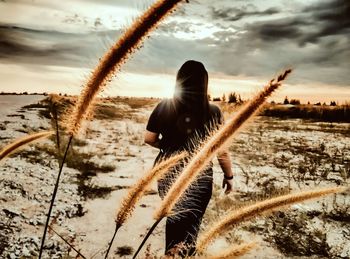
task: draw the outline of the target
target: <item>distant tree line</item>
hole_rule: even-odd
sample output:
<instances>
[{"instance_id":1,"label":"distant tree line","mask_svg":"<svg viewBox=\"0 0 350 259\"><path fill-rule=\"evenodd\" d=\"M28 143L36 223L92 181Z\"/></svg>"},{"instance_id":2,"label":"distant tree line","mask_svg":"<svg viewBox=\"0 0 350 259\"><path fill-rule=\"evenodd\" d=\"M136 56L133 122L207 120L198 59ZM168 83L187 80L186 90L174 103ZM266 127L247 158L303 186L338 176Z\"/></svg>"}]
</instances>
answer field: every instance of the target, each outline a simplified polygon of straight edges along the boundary
<instances>
[{"instance_id":1,"label":"distant tree line","mask_svg":"<svg viewBox=\"0 0 350 259\"><path fill-rule=\"evenodd\" d=\"M234 92L230 92L226 98L226 96L224 93L221 98L219 97L214 97L212 100L210 94L208 97L210 101L215 101L213 102L220 101L230 103L238 104L243 103L243 101L240 95Z\"/></svg>"},{"instance_id":2,"label":"distant tree line","mask_svg":"<svg viewBox=\"0 0 350 259\"><path fill-rule=\"evenodd\" d=\"M0 95L42 95L47 96L48 94L47 92L39 93L35 92L31 93L29 93L26 91L18 93L19 92L6 92L2 91L1 93L0 91Z\"/></svg>"},{"instance_id":3,"label":"distant tree line","mask_svg":"<svg viewBox=\"0 0 350 259\"><path fill-rule=\"evenodd\" d=\"M217 97L211 98L211 96L209 94L208 97L210 101L219 102L219 101L224 102L236 104L239 104L244 102L240 95L234 92L232 92L227 95L227 98L225 94L222 95L222 97ZM286 96L282 104L287 105L293 105L298 106L296 105L301 105L301 101L298 99L288 99L288 97ZM328 104L325 102L321 103L322 102L318 102L313 104L313 105L320 106L322 105L325 106ZM331 101L329 104L331 106L336 106L338 105L336 101ZM276 102L275 101L271 101L271 104L276 104ZM311 103L307 101L307 105L311 105Z\"/></svg>"},{"instance_id":4,"label":"distant tree line","mask_svg":"<svg viewBox=\"0 0 350 259\"><path fill-rule=\"evenodd\" d=\"M283 102L284 105L289 105L287 104L294 105L300 105L301 103L299 99L293 99L289 100L287 96L286 96ZM312 104L318 106L325 105L323 106L328 105L324 101L322 105L321 102L317 102L317 103ZM336 101L331 101L329 105L332 106L337 106L337 105ZM311 105L310 101L309 103L308 101L307 105Z\"/></svg>"}]
</instances>

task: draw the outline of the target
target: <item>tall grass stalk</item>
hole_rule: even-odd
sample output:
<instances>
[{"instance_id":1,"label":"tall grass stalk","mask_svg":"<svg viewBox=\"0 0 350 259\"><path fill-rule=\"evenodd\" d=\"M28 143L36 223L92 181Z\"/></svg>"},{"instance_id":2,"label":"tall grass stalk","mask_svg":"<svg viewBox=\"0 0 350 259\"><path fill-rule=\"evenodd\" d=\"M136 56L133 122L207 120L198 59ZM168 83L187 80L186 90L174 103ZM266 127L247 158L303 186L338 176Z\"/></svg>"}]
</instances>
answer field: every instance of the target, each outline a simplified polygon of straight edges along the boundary
<instances>
[{"instance_id":1,"label":"tall grass stalk","mask_svg":"<svg viewBox=\"0 0 350 259\"><path fill-rule=\"evenodd\" d=\"M212 160L213 156L224 146L229 143L234 135L244 124L250 118L261 108L265 101L281 84L286 78L291 71L290 69L286 70L275 79L271 80L267 86L245 106L239 111L239 113L212 135L204 144L199 147L197 152L190 161L181 173L164 198L160 206L154 215L154 219L158 222L163 218L170 215L177 201L180 200L183 194L195 179L200 171L204 169L208 163ZM133 257L135 258L145 242L144 240Z\"/></svg>"},{"instance_id":2,"label":"tall grass stalk","mask_svg":"<svg viewBox=\"0 0 350 259\"><path fill-rule=\"evenodd\" d=\"M116 226L114 234L110 242L106 253L105 258L107 258L115 237L119 229L131 215L135 208L136 204L144 194L154 180L161 177L164 173L177 164L180 160L184 158L187 152L183 152L172 156L164 160L157 164L142 177L130 190L127 195L122 202L119 210L118 210L115 222L116 222Z\"/></svg>"},{"instance_id":3,"label":"tall grass stalk","mask_svg":"<svg viewBox=\"0 0 350 259\"><path fill-rule=\"evenodd\" d=\"M46 233L48 226L51 213L58 187L60 177L65 159L73 137L78 133L82 122L83 122L91 111L92 103L97 95L107 84L113 75L127 60L130 56L141 44L145 38L160 22L168 14L172 11L181 0L158 0L145 11L131 26L111 48L107 52L101 59L99 63L92 73L81 93L70 117L68 127L68 132L70 136L69 140L60 168L52 198L40 249L39 258L42 256Z\"/></svg>"},{"instance_id":4,"label":"tall grass stalk","mask_svg":"<svg viewBox=\"0 0 350 259\"><path fill-rule=\"evenodd\" d=\"M203 234L199 239L197 245L197 252L203 252L204 250L215 237L222 233L230 227L236 225L241 222L263 214L271 212L293 204L301 202L312 199L318 198L325 195L346 191L348 189L344 187L332 187L330 188L325 188L317 190L306 191L293 194L289 194L280 196L265 200L252 205L246 206L234 211L230 212L220 220L210 229Z\"/></svg>"},{"instance_id":5,"label":"tall grass stalk","mask_svg":"<svg viewBox=\"0 0 350 259\"><path fill-rule=\"evenodd\" d=\"M53 227L49 226L49 229L53 232L60 238L71 248L80 256L84 259L86 259L86 257L78 250L67 240L63 236L53 229Z\"/></svg>"},{"instance_id":6,"label":"tall grass stalk","mask_svg":"<svg viewBox=\"0 0 350 259\"><path fill-rule=\"evenodd\" d=\"M138 18L134 22L125 32L121 37L105 54L98 65L93 71L85 86L71 115L70 122L71 122L68 128L69 133L74 135L78 133L81 123L91 111L92 104L94 99L97 95L106 85L113 75L127 60L136 49L139 48L142 42L149 33L172 11L181 0L158 0L152 5Z\"/></svg>"},{"instance_id":7,"label":"tall grass stalk","mask_svg":"<svg viewBox=\"0 0 350 259\"><path fill-rule=\"evenodd\" d=\"M257 245L255 242L250 242L252 243L246 243L239 245L237 245L215 256L208 257L211 259L231 259L240 257L251 251L254 247L255 249Z\"/></svg>"},{"instance_id":8,"label":"tall grass stalk","mask_svg":"<svg viewBox=\"0 0 350 259\"><path fill-rule=\"evenodd\" d=\"M55 102L54 104L53 102L52 107L53 119L55 124L56 136L56 140L57 150L60 151L60 136L59 132L58 115L58 110Z\"/></svg>"},{"instance_id":9,"label":"tall grass stalk","mask_svg":"<svg viewBox=\"0 0 350 259\"><path fill-rule=\"evenodd\" d=\"M69 138L65 152L62 160L60 166L56 181L53 193L51 199L49 210L48 212L46 221L42 238L41 243L39 254L39 259L43 258L42 257L42 254L44 249L44 245L47 231L48 228L51 215L51 214L53 207L59 184L60 179L62 172L63 166L67 156L67 154L73 138L73 136L72 134Z\"/></svg>"},{"instance_id":10,"label":"tall grass stalk","mask_svg":"<svg viewBox=\"0 0 350 259\"><path fill-rule=\"evenodd\" d=\"M162 218L158 219L157 219L146 234L140 245L135 253L132 258L133 259L135 259L136 258L138 254L141 250L144 245L149 237L160 222L161 222Z\"/></svg>"},{"instance_id":11,"label":"tall grass stalk","mask_svg":"<svg viewBox=\"0 0 350 259\"><path fill-rule=\"evenodd\" d=\"M56 143L58 151L60 151L60 136L59 131L58 114L59 96L56 94L50 94L49 97L50 108L51 112L52 122L55 126L56 134Z\"/></svg>"},{"instance_id":12,"label":"tall grass stalk","mask_svg":"<svg viewBox=\"0 0 350 259\"><path fill-rule=\"evenodd\" d=\"M45 132L41 132L28 135L18 139L4 147L0 152L0 162L11 154L17 152L27 145L44 138L46 138L54 134L54 131L43 131Z\"/></svg>"}]
</instances>

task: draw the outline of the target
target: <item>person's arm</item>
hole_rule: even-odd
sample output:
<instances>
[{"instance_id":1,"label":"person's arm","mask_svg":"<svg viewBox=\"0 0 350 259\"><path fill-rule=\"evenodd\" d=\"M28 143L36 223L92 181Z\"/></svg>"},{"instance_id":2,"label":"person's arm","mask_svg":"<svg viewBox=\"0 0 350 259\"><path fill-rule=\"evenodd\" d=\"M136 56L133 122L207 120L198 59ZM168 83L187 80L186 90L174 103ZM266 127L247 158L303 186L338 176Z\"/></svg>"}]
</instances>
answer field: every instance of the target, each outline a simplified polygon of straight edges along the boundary
<instances>
[{"instance_id":1,"label":"person's arm","mask_svg":"<svg viewBox=\"0 0 350 259\"><path fill-rule=\"evenodd\" d=\"M228 150L225 149L225 150L220 151L217 156L219 164L220 164L221 168L224 173L224 177L222 185L222 189L226 187L225 194L227 194L231 192L233 188L233 173L232 169L230 156Z\"/></svg>"},{"instance_id":2,"label":"person's arm","mask_svg":"<svg viewBox=\"0 0 350 259\"><path fill-rule=\"evenodd\" d=\"M160 134L156 133L146 130L144 136L144 141L145 143L150 145L156 148L159 148L159 135Z\"/></svg>"}]
</instances>

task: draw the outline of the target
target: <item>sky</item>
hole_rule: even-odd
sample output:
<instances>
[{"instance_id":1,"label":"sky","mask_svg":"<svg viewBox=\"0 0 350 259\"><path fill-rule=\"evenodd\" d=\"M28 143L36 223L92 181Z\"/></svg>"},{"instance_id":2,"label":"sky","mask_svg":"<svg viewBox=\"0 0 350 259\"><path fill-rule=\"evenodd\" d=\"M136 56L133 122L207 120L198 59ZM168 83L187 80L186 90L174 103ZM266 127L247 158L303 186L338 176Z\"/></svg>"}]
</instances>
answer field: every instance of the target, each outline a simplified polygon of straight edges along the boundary
<instances>
[{"instance_id":1,"label":"sky","mask_svg":"<svg viewBox=\"0 0 350 259\"><path fill-rule=\"evenodd\" d=\"M157 28L115 77L101 95L171 97L174 89L176 72L185 61L191 59L202 61L209 73L209 89L211 96L215 97L234 92L241 94L243 98L250 98L273 77L286 68L294 68L293 73L281 89L271 98L280 102L286 95L290 99L299 99L303 102L328 102L332 100L342 103L350 100L350 0L266 0L191 0L184 3ZM0 0L0 92L40 92L78 94L98 60L140 13L153 2L149 0L73 0L67 1L45 0Z\"/></svg>"}]
</instances>

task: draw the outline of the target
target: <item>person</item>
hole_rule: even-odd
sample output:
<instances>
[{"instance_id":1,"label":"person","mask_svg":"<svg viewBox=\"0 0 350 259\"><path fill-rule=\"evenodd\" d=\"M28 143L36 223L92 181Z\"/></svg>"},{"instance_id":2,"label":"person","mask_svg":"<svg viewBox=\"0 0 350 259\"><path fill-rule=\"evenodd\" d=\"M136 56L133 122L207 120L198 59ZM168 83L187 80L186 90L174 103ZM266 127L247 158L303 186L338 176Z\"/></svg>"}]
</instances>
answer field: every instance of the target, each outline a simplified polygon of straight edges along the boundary
<instances>
[{"instance_id":1,"label":"person","mask_svg":"<svg viewBox=\"0 0 350 259\"><path fill-rule=\"evenodd\" d=\"M218 128L223 122L223 116L218 106L209 103L207 89L208 91L208 74L203 64L197 61L189 60L182 65L177 74L176 79L175 93L172 99L164 99L158 104L151 114L147 124L144 139L146 143L161 150L160 151L154 163L175 153L185 150L191 153L195 152L202 140L206 138L210 132ZM212 164L211 162L208 167L200 173L194 184L186 190L185 198L176 204L174 210L176 212L174 216L167 217L166 226L166 242L165 255L173 255L174 252L181 256L190 256L194 254L197 236L202 219L212 194L213 177ZM225 149L219 152L217 156L220 165L224 173L222 185L226 194L232 192L233 182L233 175L230 158L228 151ZM162 200L176 178L189 160L184 158L177 166L167 172L163 178L158 181L158 191Z\"/></svg>"}]
</instances>

